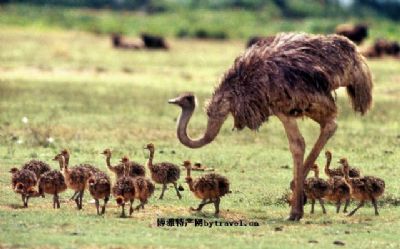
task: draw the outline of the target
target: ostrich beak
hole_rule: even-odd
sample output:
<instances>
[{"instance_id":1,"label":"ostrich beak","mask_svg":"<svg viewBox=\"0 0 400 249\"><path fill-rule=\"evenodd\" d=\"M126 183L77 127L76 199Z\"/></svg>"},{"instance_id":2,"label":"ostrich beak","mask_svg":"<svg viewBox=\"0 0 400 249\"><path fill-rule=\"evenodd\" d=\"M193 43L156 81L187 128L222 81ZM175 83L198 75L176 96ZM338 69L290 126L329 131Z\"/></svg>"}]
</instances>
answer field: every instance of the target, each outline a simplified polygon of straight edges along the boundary
<instances>
[{"instance_id":1,"label":"ostrich beak","mask_svg":"<svg viewBox=\"0 0 400 249\"><path fill-rule=\"evenodd\" d=\"M178 98L173 98L175 99L169 99L168 102L170 104L177 104L178 102Z\"/></svg>"}]
</instances>

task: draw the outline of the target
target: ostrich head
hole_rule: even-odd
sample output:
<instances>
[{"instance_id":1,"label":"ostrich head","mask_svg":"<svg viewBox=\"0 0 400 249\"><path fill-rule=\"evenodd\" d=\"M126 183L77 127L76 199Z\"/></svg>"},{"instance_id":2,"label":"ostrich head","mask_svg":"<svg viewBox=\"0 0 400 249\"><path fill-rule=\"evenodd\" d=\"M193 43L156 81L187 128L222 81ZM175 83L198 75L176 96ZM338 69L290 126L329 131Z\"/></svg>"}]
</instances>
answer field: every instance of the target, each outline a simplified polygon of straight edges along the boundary
<instances>
[{"instance_id":1,"label":"ostrich head","mask_svg":"<svg viewBox=\"0 0 400 249\"><path fill-rule=\"evenodd\" d=\"M129 158L126 156L122 157L122 158L120 162L124 164L130 163L129 162Z\"/></svg>"},{"instance_id":2,"label":"ostrich head","mask_svg":"<svg viewBox=\"0 0 400 249\"><path fill-rule=\"evenodd\" d=\"M69 156L70 154L68 150L67 149L63 149L60 154L62 154L65 158L65 156Z\"/></svg>"},{"instance_id":3,"label":"ostrich head","mask_svg":"<svg viewBox=\"0 0 400 249\"><path fill-rule=\"evenodd\" d=\"M325 155L327 159L331 159L332 158L332 154L331 151L327 150L326 149Z\"/></svg>"},{"instance_id":4,"label":"ostrich head","mask_svg":"<svg viewBox=\"0 0 400 249\"><path fill-rule=\"evenodd\" d=\"M125 200L124 202L124 197L122 196L117 196L116 199L117 204L120 205L124 204Z\"/></svg>"},{"instance_id":5,"label":"ostrich head","mask_svg":"<svg viewBox=\"0 0 400 249\"><path fill-rule=\"evenodd\" d=\"M105 155L107 157L111 157L112 151L108 148L104 150L101 154Z\"/></svg>"},{"instance_id":6,"label":"ostrich head","mask_svg":"<svg viewBox=\"0 0 400 249\"><path fill-rule=\"evenodd\" d=\"M182 165L183 166L187 169L191 167L191 162L189 160L185 160Z\"/></svg>"},{"instance_id":7,"label":"ostrich head","mask_svg":"<svg viewBox=\"0 0 400 249\"><path fill-rule=\"evenodd\" d=\"M189 121L193 114L196 107L196 100L195 96L191 93L184 93L179 96L175 98L168 101L168 103L176 105L182 108L181 113L178 121L177 130L177 136L181 143L186 146L190 148L199 148L204 146L210 143L215 139L219 132L230 111L230 103L228 99L225 95L221 94L214 94L207 107L207 114L208 118L207 123L207 127L205 133L199 138L194 140L188 136L187 128Z\"/></svg>"},{"instance_id":8,"label":"ostrich head","mask_svg":"<svg viewBox=\"0 0 400 249\"><path fill-rule=\"evenodd\" d=\"M342 158L337 162L339 163L344 167L348 167L348 162L346 158Z\"/></svg>"},{"instance_id":9,"label":"ostrich head","mask_svg":"<svg viewBox=\"0 0 400 249\"><path fill-rule=\"evenodd\" d=\"M15 173L19 172L19 169L15 167L12 168L8 171L12 174L16 174Z\"/></svg>"},{"instance_id":10,"label":"ostrich head","mask_svg":"<svg viewBox=\"0 0 400 249\"><path fill-rule=\"evenodd\" d=\"M172 99L169 100L168 103L177 105L181 107L182 109L193 110L195 110L194 109L196 105L196 100L195 96L191 93L184 93L179 96L179 97Z\"/></svg>"},{"instance_id":11,"label":"ostrich head","mask_svg":"<svg viewBox=\"0 0 400 249\"><path fill-rule=\"evenodd\" d=\"M148 144L143 148L149 150L150 152L154 152L155 151L155 147L154 144L150 143Z\"/></svg>"},{"instance_id":12,"label":"ostrich head","mask_svg":"<svg viewBox=\"0 0 400 249\"><path fill-rule=\"evenodd\" d=\"M314 164L311 168L311 169L314 173L316 178L317 177L319 176L319 168L317 164Z\"/></svg>"}]
</instances>

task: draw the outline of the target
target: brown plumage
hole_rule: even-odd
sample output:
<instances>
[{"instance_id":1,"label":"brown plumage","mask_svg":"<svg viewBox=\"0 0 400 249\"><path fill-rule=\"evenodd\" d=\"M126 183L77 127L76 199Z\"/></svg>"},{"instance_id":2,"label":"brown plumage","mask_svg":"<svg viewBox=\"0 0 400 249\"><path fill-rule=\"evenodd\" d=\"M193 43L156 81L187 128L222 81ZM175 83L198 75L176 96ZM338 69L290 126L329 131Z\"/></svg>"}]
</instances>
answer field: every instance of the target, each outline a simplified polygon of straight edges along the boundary
<instances>
[{"instance_id":1,"label":"brown plumage","mask_svg":"<svg viewBox=\"0 0 400 249\"><path fill-rule=\"evenodd\" d=\"M60 208L59 194L67 189L67 186L64 177L60 171L56 170L52 170L43 174L39 179L38 185L39 193L43 198L45 193L53 195L53 208Z\"/></svg>"},{"instance_id":2,"label":"brown plumage","mask_svg":"<svg viewBox=\"0 0 400 249\"><path fill-rule=\"evenodd\" d=\"M368 111L372 103L372 83L369 69L364 59L352 42L343 36L333 35L326 36L290 33L276 35L272 42L262 43L257 43L245 51L243 55L236 59L233 66L229 69L216 89L206 109L208 118L206 132L198 139L193 139L188 136L187 127L195 109L195 98L193 94L187 93L168 101L181 107L182 111L178 121L177 136L181 143L190 148L199 148L210 143L215 139L228 115L232 114L234 121L234 127L240 130L246 127L256 131L272 115L277 116L284 126L288 140L294 164L294 182L295 186L294 199L289 220L300 220L303 214L303 193L304 181L310 169L315 162L324 146L334 134L337 127L336 123L337 109L335 99L332 92L341 87L346 87L354 110L363 114ZM305 157L305 141L298 127L296 119L300 117L309 117L320 125L320 134L309 154Z\"/></svg>"},{"instance_id":3,"label":"brown plumage","mask_svg":"<svg viewBox=\"0 0 400 249\"><path fill-rule=\"evenodd\" d=\"M325 171L325 173L328 177L332 177L337 176L342 177L344 176L343 173L342 167L338 168L330 169L330 165L332 158L332 154L328 149L325 153L326 158L327 160L324 171ZM350 167L349 168L349 177L359 177L360 175L360 170L356 168Z\"/></svg>"},{"instance_id":4,"label":"brown plumage","mask_svg":"<svg viewBox=\"0 0 400 249\"><path fill-rule=\"evenodd\" d=\"M269 36L265 37L261 36L253 36L252 38L251 36L247 42L246 47L248 48L255 44L259 45L263 44L264 45L270 43L274 40L275 37L273 36Z\"/></svg>"},{"instance_id":5,"label":"brown plumage","mask_svg":"<svg viewBox=\"0 0 400 249\"><path fill-rule=\"evenodd\" d=\"M188 183L190 191L193 192L196 197L202 200L197 209L191 208L191 210L197 211L201 211L205 205L210 203L214 203L215 207L215 214L218 215L219 211L220 198L230 192L230 184L227 178L218 174L212 173L203 175L200 177L193 180L191 176L191 161L184 161L183 166L186 168L187 172L186 182Z\"/></svg>"},{"instance_id":6,"label":"brown plumage","mask_svg":"<svg viewBox=\"0 0 400 249\"><path fill-rule=\"evenodd\" d=\"M349 176L349 166L348 162L346 158L341 158L340 162L343 166L343 170L345 182L348 184L352 198L360 201L360 203L354 210L349 213L349 216L351 216L360 208L365 205L365 201L371 201L374 207L375 211L375 215L379 215L377 204L377 199L384 193L385 187L385 182L380 178L372 176L368 176L351 178Z\"/></svg>"},{"instance_id":7,"label":"brown plumage","mask_svg":"<svg viewBox=\"0 0 400 249\"><path fill-rule=\"evenodd\" d=\"M42 161L33 159L27 162L23 165L22 165L21 169L25 169L33 171L38 179L39 179L41 175L51 170L50 166L46 163Z\"/></svg>"},{"instance_id":8,"label":"brown plumage","mask_svg":"<svg viewBox=\"0 0 400 249\"><path fill-rule=\"evenodd\" d=\"M131 215L133 211L133 207L132 206L134 201L135 195L135 189L134 178L127 176L123 176L118 179L112 189L112 191L114 198L115 198L118 205L121 206L122 211L121 213L121 217L125 217L125 203L130 202L130 206L129 215Z\"/></svg>"},{"instance_id":9,"label":"brown plumage","mask_svg":"<svg viewBox=\"0 0 400 249\"><path fill-rule=\"evenodd\" d=\"M28 202L30 197L33 197L37 196L37 192L35 189L35 187L37 183L37 178L34 172L29 170L25 169L20 170L16 168L12 168L10 172L12 175L11 184L12 182L12 187L13 191L21 195L23 203L23 205L26 209L28 206Z\"/></svg>"},{"instance_id":10,"label":"brown plumage","mask_svg":"<svg viewBox=\"0 0 400 249\"><path fill-rule=\"evenodd\" d=\"M69 168L69 166L66 162L66 161L65 157L61 154L57 154L53 160L58 161L60 165L60 170L62 170L64 175L65 180L68 187L69 188L75 191L73 198L75 200L78 210L82 209L82 201L88 178L89 178L91 173L87 168L80 166L79 165L71 168Z\"/></svg>"},{"instance_id":11,"label":"brown plumage","mask_svg":"<svg viewBox=\"0 0 400 249\"><path fill-rule=\"evenodd\" d=\"M147 167L148 167L151 173L151 177L154 182L163 185L162 192L159 199L162 199L168 184L172 183L176 191L178 198L180 199L182 198L177 187L177 181L180 176L180 170L178 166L174 164L168 162L164 162L153 164L153 160L155 151L155 148L153 144L149 144L144 148L149 150L149 158L147 163Z\"/></svg>"},{"instance_id":12,"label":"brown plumage","mask_svg":"<svg viewBox=\"0 0 400 249\"><path fill-rule=\"evenodd\" d=\"M343 212L345 213L347 212L347 208L350 202L351 197L350 193L350 189L349 187L346 183L343 177L339 176L333 176L329 177L328 182L330 186L330 191L325 197L326 200L330 201L335 202L336 206L336 212L339 213L340 211L341 203L345 200L345 204Z\"/></svg>"},{"instance_id":13,"label":"brown plumage","mask_svg":"<svg viewBox=\"0 0 400 249\"><path fill-rule=\"evenodd\" d=\"M90 174L90 176L88 180L88 188L91 195L94 198L97 212L98 215L104 214L105 212L106 205L109 200L110 195L111 191L111 181L109 177L106 173L100 171L95 173ZM103 199L104 201L101 212L99 210L99 199Z\"/></svg>"},{"instance_id":14,"label":"brown plumage","mask_svg":"<svg viewBox=\"0 0 400 249\"><path fill-rule=\"evenodd\" d=\"M140 204L134 209L138 210L141 206L143 210L144 209L144 205L148 202L148 200L154 192L155 188L154 184L151 181L151 180L145 177L141 176L134 176L133 179L135 191L135 199L139 200ZM122 158L121 162L124 166L126 168L127 172L131 172L133 171L129 168L132 167L132 163L130 162L128 156L127 158L126 156Z\"/></svg>"},{"instance_id":15,"label":"brown plumage","mask_svg":"<svg viewBox=\"0 0 400 249\"><path fill-rule=\"evenodd\" d=\"M80 164L75 166L74 168L78 168L78 166L81 170L85 171L86 179L92 174L99 172L101 171L96 167L92 165L85 163L84 164ZM66 165L69 166L70 154L68 150L67 149L63 149L60 154L64 157ZM80 191L75 191L73 195L70 199L71 200L76 200L82 197L78 196L80 195ZM83 194L82 192L82 196L83 198Z\"/></svg>"},{"instance_id":16,"label":"brown plumage","mask_svg":"<svg viewBox=\"0 0 400 249\"><path fill-rule=\"evenodd\" d=\"M353 24L342 24L337 26L335 32L336 34L344 36L348 38L357 44L361 44L364 39L367 38L368 34L368 29L367 25L363 24L351 25Z\"/></svg>"},{"instance_id":17,"label":"brown plumage","mask_svg":"<svg viewBox=\"0 0 400 249\"><path fill-rule=\"evenodd\" d=\"M315 201L318 200L322 208L324 214L326 214L326 210L325 210L323 198L330 192L330 186L328 182L326 180L319 178L319 170L318 165L314 164L315 165L311 168L312 172L313 170L315 175L314 177L307 178L304 183L304 191L307 198L308 199L310 199L311 203L311 211L312 215L314 213L314 209Z\"/></svg>"},{"instance_id":18,"label":"brown plumage","mask_svg":"<svg viewBox=\"0 0 400 249\"><path fill-rule=\"evenodd\" d=\"M110 161L112 156L112 152L110 149L106 149L101 153L106 156L106 164L109 170L114 173L117 179L123 176L124 174L124 164L120 163L114 166L112 166ZM134 177L141 176L145 176L145 167L142 165L136 162L132 161L130 161L129 170L130 168L129 175L129 176Z\"/></svg>"}]
</instances>

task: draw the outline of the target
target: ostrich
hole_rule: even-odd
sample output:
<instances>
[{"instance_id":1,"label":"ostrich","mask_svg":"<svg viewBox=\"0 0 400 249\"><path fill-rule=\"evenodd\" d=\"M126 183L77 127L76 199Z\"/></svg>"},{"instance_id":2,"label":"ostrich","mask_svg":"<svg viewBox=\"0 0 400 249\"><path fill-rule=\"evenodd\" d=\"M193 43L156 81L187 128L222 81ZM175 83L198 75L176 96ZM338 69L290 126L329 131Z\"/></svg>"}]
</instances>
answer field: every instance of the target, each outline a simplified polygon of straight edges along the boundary
<instances>
[{"instance_id":1,"label":"ostrich","mask_svg":"<svg viewBox=\"0 0 400 249\"><path fill-rule=\"evenodd\" d=\"M122 163L117 164L119 165L112 166L111 163L112 151L109 149L105 149L101 154L105 155L106 157L106 164L108 169L115 174L116 178L117 179L123 176L124 176L124 164ZM128 175L132 177L141 176L145 177L145 170L144 166L140 164L133 161L129 161L130 164L129 167L130 170Z\"/></svg>"},{"instance_id":2,"label":"ostrich","mask_svg":"<svg viewBox=\"0 0 400 249\"><path fill-rule=\"evenodd\" d=\"M315 165L311 168L312 172L313 170L315 175L314 177L307 178L304 183L304 191L307 198L311 200L311 212L309 213L313 214L314 210L315 200L318 200L320 204L324 214L326 214L326 210L324 206L324 203L323 198L325 198L325 196L329 194L330 190L330 185L326 180L319 178L319 169L317 164L313 164Z\"/></svg>"},{"instance_id":3,"label":"ostrich","mask_svg":"<svg viewBox=\"0 0 400 249\"><path fill-rule=\"evenodd\" d=\"M27 162L23 165L22 165L21 169L24 170L24 169L29 170L35 173L35 174L38 180L39 179L41 175L51 170L50 166L46 163L42 161L33 159Z\"/></svg>"},{"instance_id":4,"label":"ostrich","mask_svg":"<svg viewBox=\"0 0 400 249\"><path fill-rule=\"evenodd\" d=\"M98 168L89 164L78 164L80 165L75 166L80 168L84 171L85 171L86 176L89 177L90 174L94 174L101 171ZM64 157L65 161L65 164L68 168L69 164L70 154L68 150L66 149L64 149L59 153ZM76 190L70 199L71 200L76 200L77 197L80 192Z\"/></svg>"},{"instance_id":5,"label":"ostrich","mask_svg":"<svg viewBox=\"0 0 400 249\"><path fill-rule=\"evenodd\" d=\"M329 177L339 176L341 177L345 176L343 174L342 168L329 169L332 158L332 154L328 149L325 153L326 158L327 160L324 171L325 171L325 174ZM360 170L356 168L351 168L353 167L349 168L349 176L352 177L359 177L360 175Z\"/></svg>"},{"instance_id":6,"label":"ostrich","mask_svg":"<svg viewBox=\"0 0 400 249\"><path fill-rule=\"evenodd\" d=\"M37 178L34 172L29 170L25 169L20 170L16 168L12 168L9 172L13 175L11 180L12 184L12 188L17 194L21 194L22 199L24 208L28 208L28 202L30 197L35 197L39 195L35 189L35 187L37 183Z\"/></svg>"},{"instance_id":7,"label":"ostrich","mask_svg":"<svg viewBox=\"0 0 400 249\"><path fill-rule=\"evenodd\" d=\"M163 199L164 193L167 188L167 184L172 183L176 191L178 198L181 199L182 197L179 191L176 183L180 176L180 170L178 166L174 164L168 162L164 162L153 164L153 160L155 151L154 145L150 143L150 144L143 148L149 150L149 158L146 166L150 169L151 175L152 180L157 183L163 185L161 194L159 199Z\"/></svg>"},{"instance_id":8,"label":"ostrich","mask_svg":"<svg viewBox=\"0 0 400 249\"><path fill-rule=\"evenodd\" d=\"M220 200L223 196L230 192L230 185L229 180L225 177L214 173L206 174L198 178L193 180L191 176L191 171L192 167L190 161L184 161L182 165L186 168L187 172L186 182L188 183L190 191L193 192L196 197L202 200L197 209L191 208L192 211L201 211L203 207L207 204L214 203L215 209L215 215L219 215L219 210Z\"/></svg>"},{"instance_id":9,"label":"ostrich","mask_svg":"<svg viewBox=\"0 0 400 249\"><path fill-rule=\"evenodd\" d=\"M299 221L303 215L303 184L306 176L326 143L333 135L337 127L336 123L337 109L332 92L340 87L346 87L354 110L363 114L368 111L372 103L372 82L369 69L364 59L350 40L342 36L334 35L327 36L290 33L275 35L275 40L269 43L260 43L251 47L235 60L234 64L227 72L215 90L207 108L208 121L206 130L203 136L198 139L194 140L188 136L187 127L190 119L195 109L195 96L191 93L186 93L168 102L182 107L182 112L178 121L177 136L181 143L190 148L199 148L212 142L218 134L229 113L233 115L234 121L234 127L240 130L246 127L256 131L270 116L275 115L282 123L286 132L294 164L294 180L295 184L294 199L288 220ZM320 125L320 134L309 154L304 161L305 141L298 127L296 118L309 117Z\"/></svg>"},{"instance_id":10,"label":"ostrich","mask_svg":"<svg viewBox=\"0 0 400 249\"><path fill-rule=\"evenodd\" d=\"M109 177L106 173L99 171L101 172L91 173L89 178L88 181L88 188L91 195L95 200L95 204L97 212L97 215L101 215L105 213L106 206L110 196L111 192L111 181ZM104 199L104 204L103 204L101 212L99 210L99 199Z\"/></svg>"},{"instance_id":11,"label":"ostrich","mask_svg":"<svg viewBox=\"0 0 400 249\"><path fill-rule=\"evenodd\" d=\"M60 208L59 194L67 189L67 185L66 184L65 179L61 172L57 170L50 170L42 175L39 179L38 185L39 193L42 197L44 197L44 193L51 194L53 195L53 208Z\"/></svg>"},{"instance_id":12,"label":"ostrich","mask_svg":"<svg viewBox=\"0 0 400 249\"><path fill-rule=\"evenodd\" d=\"M360 201L359 205L352 211L347 216L352 216L356 211L364 205L366 201L370 200L374 207L375 211L375 215L379 215L377 204L377 199L384 193L385 187L385 182L380 178L372 176L368 176L351 178L349 176L349 166L348 162L346 158L342 158L339 162L343 165L343 172L345 181L348 185L350 189L351 196L355 199Z\"/></svg>"}]
</instances>

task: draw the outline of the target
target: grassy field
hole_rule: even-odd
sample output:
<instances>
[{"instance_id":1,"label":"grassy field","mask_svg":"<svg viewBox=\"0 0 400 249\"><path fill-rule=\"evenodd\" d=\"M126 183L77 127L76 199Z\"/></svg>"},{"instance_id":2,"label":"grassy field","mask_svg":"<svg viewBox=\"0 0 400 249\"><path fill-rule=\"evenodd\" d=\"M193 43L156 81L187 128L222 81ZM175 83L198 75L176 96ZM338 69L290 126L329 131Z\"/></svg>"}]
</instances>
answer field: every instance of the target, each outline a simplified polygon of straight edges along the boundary
<instances>
[{"instance_id":1,"label":"grassy field","mask_svg":"<svg viewBox=\"0 0 400 249\"><path fill-rule=\"evenodd\" d=\"M194 91L201 105L210 95L224 72L244 49L243 41L212 42L189 40L172 40L170 52L146 51L119 51L112 49L108 37L75 31L45 30L29 27L20 28L3 26L0 33L0 247L21 248L29 247L88 248L108 247L161 248L268 248L337 248L333 241L342 241L346 247L369 248L398 248L400 244L400 196L398 167L400 156L400 119L398 113L400 106L400 62L390 59L369 61L374 77L374 109L364 117L354 114L343 91L338 91L338 104L340 111L338 131L326 147L333 151L335 163L340 156L347 156L352 164L362 169L363 173L385 178L387 189L379 203L381 215L375 218L370 204L351 218L334 212L334 206L328 205L328 215L322 215L318 205L315 215L308 214L310 207L306 206L304 219L299 223L284 222L290 208L281 201L292 175L291 159L283 128L277 119L273 118L256 133L250 131L232 132L232 118L228 119L216 141L203 149L191 150L182 146L175 137L175 125L179 110L167 104L167 100L184 91ZM232 193L222 199L220 221L257 221L260 227L244 227L157 227L157 218L204 218L210 221L214 220L212 206L206 207L204 213L196 214L189 212L189 207L198 204L181 177L180 183L185 187L182 200L177 199L172 188L167 191L165 199L161 201L156 198L160 193L159 185L146 208L127 219L118 218L120 211L112 199L104 217L96 217L94 205L88 203L91 198L86 194L83 211L78 211L68 199L73 192L69 191L62 194L61 210L53 210L50 197L33 199L28 209L21 208L20 197L11 191L9 169L34 157L49 162L55 169L59 166L51 160L61 148L70 148L72 164L90 161L106 171L104 158L99 154L106 147L114 149L113 163L125 154L144 164L146 160L142 147L149 142L155 143L157 149L155 161L167 160L178 164L187 159L215 168L217 172L226 175L231 181ZM317 136L317 125L307 119L299 122L309 147ZM192 136L202 133L205 125L205 115L199 107L190 126ZM322 155L318 161L321 166L325 162ZM23 117L28 117L28 123L22 123ZM55 142L47 142L50 136Z\"/></svg>"}]
</instances>

